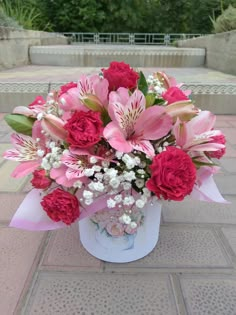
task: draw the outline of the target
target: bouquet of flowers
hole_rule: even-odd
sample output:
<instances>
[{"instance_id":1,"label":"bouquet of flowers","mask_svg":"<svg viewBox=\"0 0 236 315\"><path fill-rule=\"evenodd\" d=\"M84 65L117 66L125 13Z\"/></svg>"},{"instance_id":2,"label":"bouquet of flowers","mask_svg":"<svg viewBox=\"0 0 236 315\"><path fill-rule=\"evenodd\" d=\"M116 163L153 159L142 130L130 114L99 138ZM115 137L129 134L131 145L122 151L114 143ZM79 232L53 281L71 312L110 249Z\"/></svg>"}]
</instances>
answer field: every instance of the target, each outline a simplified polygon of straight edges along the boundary
<instances>
[{"instance_id":1,"label":"bouquet of flowers","mask_svg":"<svg viewBox=\"0 0 236 315\"><path fill-rule=\"evenodd\" d=\"M210 112L198 109L190 98L191 91L183 91L173 78L162 72L156 72L146 78L142 72L136 71L123 62L112 62L108 69L101 69L101 73L87 76L82 75L78 82L71 82L60 87L59 91L51 91L45 99L40 95L27 107L17 106L12 113L5 116L5 120L15 132L10 136L14 148L4 152L4 158L20 162L11 175L16 178L32 174L32 186L36 189L30 199L31 207L27 209L19 208L12 221L11 226L38 230L53 229L71 224L77 220L92 216L95 223L109 211L116 218L119 229L112 230L111 225L106 224L107 233L133 233L142 223L143 218L139 211L152 199L181 201L188 195L193 198L206 201L225 202L215 184L212 175L219 169L214 161L225 154L225 138L221 131L213 129L216 117Z\"/></svg>"}]
</instances>

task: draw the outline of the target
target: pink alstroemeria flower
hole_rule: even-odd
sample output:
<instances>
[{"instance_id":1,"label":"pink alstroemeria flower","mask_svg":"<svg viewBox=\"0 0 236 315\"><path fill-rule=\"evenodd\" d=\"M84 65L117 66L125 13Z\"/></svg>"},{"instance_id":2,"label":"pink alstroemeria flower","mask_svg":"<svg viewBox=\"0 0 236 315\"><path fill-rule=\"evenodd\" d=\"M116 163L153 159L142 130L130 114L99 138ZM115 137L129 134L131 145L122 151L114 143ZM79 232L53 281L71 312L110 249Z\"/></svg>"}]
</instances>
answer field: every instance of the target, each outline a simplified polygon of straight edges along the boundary
<instances>
[{"instance_id":1,"label":"pink alstroemeria flower","mask_svg":"<svg viewBox=\"0 0 236 315\"><path fill-rule=\"evenodd\" d=\"M133 150L141 151L151 157L155 156L155 152L150 140L156 140L166 135L170 130L172 126L172 118L166 113L164 108L159 106L153 106L146 109L145 97L141 91L137 90L129 97L129 90L124 88L120 88L115 92L111 92L109 102L108 111L112 121L105 127L103 135L114 149L127 153Z\"/></svg>"},{"instance_id":2,"label":"pink alstroemeria flower","mask_svg":"<svg viewBox=\"0 0 236 315\"><path fill-rule=\"evenodd\" d=\"M88 160L89 154L88 150L82 149L70 149L72 150L68 150L68 152L64 153L61 159L61 161L67 168L65 175L69 180L75 178L80 178L84 176L84 171L85 169L90 167L90 164Z\"/></svg>"},{"instance_id":3,"label":"pink alstroemeria flower","mask_svg":"<svg viewBox=\"0 0 236 315\"><path fill-rule=\"evenodd\" d=\"M176 87L180 88L183 84L184 83L177 83L176 79L174 77L168 76L165 72L161 71L160 71L153 74L153 77L158 79L162 84L162 87L166 90L167 90L172 87ZM183 93L188 97L191 93L193 91L189 90L182 90Z\"/></svg>"},{"instance_id":4,"label":"pink alstroemeria flower","mask_svg":"<svg viewBox=\"0 0 236 315\"><path fill-rule=\"evenodd\" d=\"M52 91L47 95L47 99L45 101L41 96L37 96L33 102L27 107L23 106L18 106L14 108L13 113L18 114L20 114L29 117L37 118L39 114L42 115L48 114L52 114L56 116L60 116L60 109L58 105L58 95L56 91Z\"/></svg>"},{"instance_id":5,"label":"pink alstroemeria flower","mask_svg":"<svg viewBox=\"0 0 236 315\"><path fill-rule=\"evenodd\" d=\"M11 134L11 141L15 148L14 149L10 149L4 152L3 157L10 160L21 162L15 169L11 175L12 177L19 178L27 175L31 173L35 170L41 165L42 158L46 153L45 139L41 132L41 128L40 123L36 122L33 127L32 132L32 137L21 134Z\"/></svg>"},{"instance_id":6,"label":"pink alstroemeria flower","mask_svg":"<svg viewBox=\"0 0 236 315\"><path fill-rule=\"evenodd\" d=\"M91 100L98 108L106 107L108 103L108 86L109 84L107 80L102 78L98 75L94 75L90 76L82 75L79 80L77 87L71 88L61 95L59 99L61 104L61 108L66 111L81 110L86 111L90 110L84 105L87 100Z\"/></svg>"},{"instance_id":7,"label":"pink alstroemeria flower","mask_svg":"<svg viewBox=\"0 0 236 315\"><path fill-rule=\"evenodd\" d=\"M215 115L208 111L202 111L195 117L187 122L183 122L178 118L174 126L172 131L175 137L176 141L176 146L180 147L183 151L190 152L193 154L197 152L212 151L216 151L225 147L223 144L211 142L213 140L212 137L218 135L222 135L221 131L217 130L212 130L216 119Z\"/></svg>"}]
</instances>

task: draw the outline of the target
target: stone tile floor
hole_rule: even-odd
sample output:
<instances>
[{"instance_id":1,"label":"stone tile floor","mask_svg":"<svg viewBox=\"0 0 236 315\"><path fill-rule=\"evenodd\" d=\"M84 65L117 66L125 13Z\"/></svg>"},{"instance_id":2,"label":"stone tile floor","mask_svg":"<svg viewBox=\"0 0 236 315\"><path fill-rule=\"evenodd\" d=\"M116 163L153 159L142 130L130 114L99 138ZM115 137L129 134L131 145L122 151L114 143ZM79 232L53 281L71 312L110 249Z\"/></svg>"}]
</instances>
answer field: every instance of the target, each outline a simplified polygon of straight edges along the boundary
<instances>
[{"instance_id":1,"label":"stone tile floor","mask_svg":"<svg viewBox=\"0 0 236 315\"><path fill-rule=\"evenodd\" d=\"M236 170L235 166L236 148L236 116L217 116L217 127L222 128L228 140L226 156L220 161L222 171L215 176L217 184L230 204L215 204L193 201L189 199L183 202L163 202L162 221L158 246L146 257L133 263L119 264L105 263L93 257L85 251L80 243L76 224L65 229L52 232L29 232L7 227L14 212L30 188L28 180L13 180L9 177L15 163L0 159L0 298L0 315L26 315L30 314L49 315L59 314L64 315L121 315L125 314L130 315L206 315L236 315ZM10 129L3 120L4 114L0 114L0 154L9 147Z\"/></svg>"},{"instance_id":2,"label":"stone tile floor","mask_svg":"<svg viewBox=\"0 0 236 315\"><path fill-rule=\"evenodd\" d=\"M4 70L0 72L0 83L9 82L44 82L48 81L55 82L64 82L78 79L81 74L87 74L98 73L102 67L95 68L97 67L75 67L53 66L47 66L27 65L8 70ZM208 83L212 82L217 83L236 83L236 76L228 74L223 73L212 69L202 67L188 68L162 68L158 70L164 71L174 77L180 82ZM157 67L147 68L139 68L146 74L150 74L157 71Z\"/></svg>"}]
</instances>

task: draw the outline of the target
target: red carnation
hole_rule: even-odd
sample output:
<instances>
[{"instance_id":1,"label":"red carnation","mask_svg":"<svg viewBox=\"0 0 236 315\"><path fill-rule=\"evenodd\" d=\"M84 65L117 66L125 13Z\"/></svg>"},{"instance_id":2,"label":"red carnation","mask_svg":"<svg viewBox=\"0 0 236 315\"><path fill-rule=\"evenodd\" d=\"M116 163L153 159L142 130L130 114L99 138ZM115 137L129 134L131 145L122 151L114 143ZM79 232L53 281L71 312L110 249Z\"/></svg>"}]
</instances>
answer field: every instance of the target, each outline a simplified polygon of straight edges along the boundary
<instances>
[{"instance_id":1,"label":"red carnation","mask_svg":"<svg viewBox=\"0 0 236 315\"><path fill-rule=\"evenodd\" d=\"M163 198L166 200L174 200L179 201L183 200L186 195L190 194L193 188L195 182L196 176L196 169L190 157L183 151L175 147L169 146L167 150L155 156L150 167L151 171L151 178L147 181L146 186L149 190L155 193L158 198Z\"/></svg>"},{"instance_id":2,"label":"red carnation","mask_svg":"<svg viewBox=\"0 0 236 315\"><path fill-rule=\"evenodd\" d=\"M45 104L46 102L42 96L36 96L36 97L33 102L28 105L28 108L32 109L36 106L41 106Z\"/></svg>"},{"instance_id":3,"label":"red carnation","mask_svg":"<svg viewBox=\"0 0 236 315\"><path fill-rule=\"evenodd\" d=\"M46 176L46 171L42 169L40 170L35 170L33 173L33 177L31 181L32 186L38 189L47 189L51 184L52 182L53 181Z\"/></svg>"},{"instance_id":4,"label":"red carnation","mask_svg":"<svg viewBox=\"0 0 236 315\"><path fill-rule=\"evenodd\" d=\"M67 122L64 127L68 132L67 140L69 144L75 146L79 148L86 148L91 146L99 142L102 134L103 128L103 124L100 117L100 112L95 112L91 110L87 112L81 111L76 111L71 118Z\"/></svg>"},{"instance_id":5,"label":"red carnation","mask_svg":"<svg viewBox=\"0 0 236 315\"><path fill-rule=\"evenodd\" d=\"M80 215L78 199L73 195L68 192L63 190L59 188L57 188L51 193L47 195L42 199L41 204L43 208L46 212L49 217L54 221L57 222L61 221L68 225L72 224L79 216Z\"/></svg>"},{"instance_id":6,"label":"red carnation","mask_svg":"<svg viewBox=\"0 0 236 315\"><path fill-rule=\"evenodd\" d=\"M184 94L182 90L177 87L170 87L166 92L162 94L162 97L168 102L168 106L169 105L176 102L187 100L189 100L189 98Z\"/></svg>"},{"instance_id":7,"label":"red carnation","mask_svg":"<svg viewBox=\"0 0 236 315\"><path fill-rule=\"evenodd\" d=\"M207 152L208 156L212 157L210 158L215 158L219 159L225 154L226 150L225 146L224 148L220 149L216 151ZM208 142L210 143L214 143L225 144L226 142L225 136L222 134L220 135L212 136L212 141Z\"/></svg>"},{"instance_id":8,"label":"red carnation","mask_svg":"<svg viewBox=\"0 0 236 315\"><path fill-rule=\"evenodd\" d=\"M77 83L73 82L70 82L60 87L60 89L59 96L60 96L65 93L70 89L76 87L77 87Z\"/></svg>"},{"instance_id":9,"label":"red carnation","mask_svg":"<svg viewBox=\"0 0 236 315\"><path fill-rule=\"evenodd\" d=\"M115 61L110 63L110 67L107 69L102 69L103 75L108 81L109 83L109 91L115 91L119 88L122 87L127 88L131 90L136 88L139 77L139 74L132 69L129 64L127 64L123 62L115 62Z\"/></svg>"}]
</instances>

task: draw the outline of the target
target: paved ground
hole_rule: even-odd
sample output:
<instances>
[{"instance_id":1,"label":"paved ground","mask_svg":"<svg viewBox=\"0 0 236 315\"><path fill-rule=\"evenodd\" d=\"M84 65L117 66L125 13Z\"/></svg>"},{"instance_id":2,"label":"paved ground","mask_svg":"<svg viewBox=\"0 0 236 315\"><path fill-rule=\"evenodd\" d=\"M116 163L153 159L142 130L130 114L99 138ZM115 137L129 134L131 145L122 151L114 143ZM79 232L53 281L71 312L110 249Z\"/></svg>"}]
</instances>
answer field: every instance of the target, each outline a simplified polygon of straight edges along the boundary
<instances>
[{"instance_id":1,"label":"paved ground","mask_svg":"<svg viewBox=\"0 0 236 315\"><path fill-rule=\"evenodd\" d=\"M89 67L67 67L47 66L43 66L30 65L16 68L3 71L0 72L0 83L9 82L64 82L73 80L77 80L82 73L88 74L93 73L97 73L101 68ZM224 73L210 69L206 68L199 67L191 68L162 68L158 70L163 70L175 77L179 82L190 82L203 83L203 84L212 82L217 83L236 83L236 76ZM139 68L147 74L151 74L152 72L157 71L157 68Z\"/></svg>"},{"instance_id":2,"label":"paved ground","mask_svg":"<svg viewBox=\"0 0 236 315\"><path fill-rule=\"evenodd\" d=\"M139 261L127 264L117 264L105 263L92 257L83 249L78 237L77 225L59 231L49 232L30 232L9 228L8 223L14 212L30 188L27 180L11 180L10 176L15 164L0 158L0 196L1 200L0 213L0 315L24 314L99 315L160 315L189 314L236 315L236 162L236 116L217 116L217 124L225 133L228 141L226 157L221 160L222 172L216 176L216 181L226 199L231 200L231 205L225 205L194 202L189 200L182 203L164 203L163 208L159 243L152 253ZM9 138L10 130L4 122L2 113L0 116L0 153L9 147Z\"/></svg>"}]
</instances>

